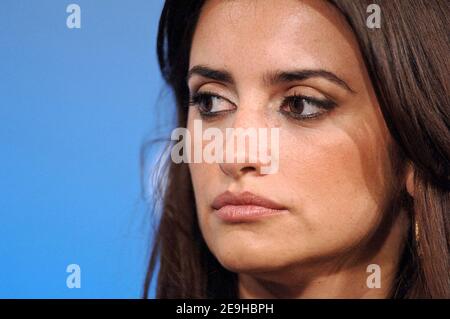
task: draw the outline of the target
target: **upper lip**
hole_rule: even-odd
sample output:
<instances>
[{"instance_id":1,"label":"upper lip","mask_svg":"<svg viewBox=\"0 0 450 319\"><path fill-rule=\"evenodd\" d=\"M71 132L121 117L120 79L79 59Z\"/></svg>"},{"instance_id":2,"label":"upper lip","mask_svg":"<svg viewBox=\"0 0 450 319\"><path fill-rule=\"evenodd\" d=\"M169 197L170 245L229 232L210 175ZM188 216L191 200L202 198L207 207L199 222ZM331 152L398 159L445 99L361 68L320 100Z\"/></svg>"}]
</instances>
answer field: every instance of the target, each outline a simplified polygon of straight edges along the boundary
<instances>
[{"instance_id":1,"label":"upper lip","mask_svg":"<svg viewBox=\"0 0 450 319\"><path fill-rule=\"evenodd\" d=\"M226 191L215 198L211 206L217 210L224 206L231 205L249 205L265 207L271 209L275 209L279 210L286 209L283 206L273 201L256 195L248 191L237 194L233 193L229 191Z\"/></svg>"}]
</instances>

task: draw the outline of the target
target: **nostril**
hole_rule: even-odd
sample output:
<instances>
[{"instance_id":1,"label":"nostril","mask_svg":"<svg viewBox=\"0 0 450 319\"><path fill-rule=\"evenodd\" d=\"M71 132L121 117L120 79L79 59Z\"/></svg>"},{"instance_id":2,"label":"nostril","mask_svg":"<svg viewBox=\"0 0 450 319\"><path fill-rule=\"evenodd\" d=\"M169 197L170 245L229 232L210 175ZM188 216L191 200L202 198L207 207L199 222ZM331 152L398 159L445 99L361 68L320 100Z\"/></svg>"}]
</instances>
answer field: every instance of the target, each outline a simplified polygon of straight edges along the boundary
<instances>
[{"instance_id":1,"label":"nostril","mask_svg":"<svg viewBox=\"0 0 450 319\"><path fill-rule=\"evenodd\" d=\"M233 162L222 162L224 163L219 163L219 167L222 172L226 175L235 178L239 178L247 174L247 173L260 175L261 174L259 164L257 163L248 163L250 162L243 163L237 162L239 163Z\"/></svg>"},{"instance_id":2,"label":"nostril","mask_svg":"<svg viewBox=\"0 0 450 319\"><path fill-rule=\"evenodd\" d=\"M241 173L245 174L246 173L253 171L257 170L256 169L255 167L251 166L246 166L240 169Z\"/></svg>"}]
</instances>

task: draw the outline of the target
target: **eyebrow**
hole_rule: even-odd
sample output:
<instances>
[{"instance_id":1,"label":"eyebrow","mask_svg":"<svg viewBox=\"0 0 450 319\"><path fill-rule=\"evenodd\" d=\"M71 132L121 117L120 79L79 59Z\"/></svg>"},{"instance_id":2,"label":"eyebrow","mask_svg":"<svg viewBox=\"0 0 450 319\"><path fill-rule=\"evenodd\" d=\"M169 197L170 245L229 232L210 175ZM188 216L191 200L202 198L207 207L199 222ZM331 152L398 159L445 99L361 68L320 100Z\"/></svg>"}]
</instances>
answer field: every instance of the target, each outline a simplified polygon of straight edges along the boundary
<instances>
[{"instance_id":1,"label":"eyebrow","mask_svg":"<svg viewBox=\"0 0 450 319\"><path fill-rule=\"evenodd\" d=\"M263 77L263 83L267 86L269 86L296 81L303 81L312 78L322 78L335 84L353 94L356 93L345 81L332 72L321 69L302 69L304 70L282 71L267 72ZM186 78L187 82L192 76L197 75L217 81L232 85L234 84L234 80L232 76L228 71L220 70L216 70L203 65L196 65L190 69Z\"/></svg>"}]
</instances>

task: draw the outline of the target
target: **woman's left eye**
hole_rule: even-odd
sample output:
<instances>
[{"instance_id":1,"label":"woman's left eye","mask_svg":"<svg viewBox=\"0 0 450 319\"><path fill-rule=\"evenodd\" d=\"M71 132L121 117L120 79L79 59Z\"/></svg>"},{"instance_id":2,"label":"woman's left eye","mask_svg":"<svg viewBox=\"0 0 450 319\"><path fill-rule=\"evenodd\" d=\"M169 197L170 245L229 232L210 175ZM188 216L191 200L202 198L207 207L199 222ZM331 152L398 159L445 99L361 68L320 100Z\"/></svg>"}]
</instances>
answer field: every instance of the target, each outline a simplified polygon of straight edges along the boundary
<instances>
[{"instance_id":1,"label":"woman's left eye","mask_svg":"<svg viewBox=\"0 0 450 319\"><path fill-rule=\"evenodd\" d=\"M281 104L280 111L286 115L298 120L306 119L315 118L321 115L330 109L336 106L336 103L330 100L326 99L320 99L306 96L298 95L293 95L285 98Z\"/></svg>"}]
</instances>

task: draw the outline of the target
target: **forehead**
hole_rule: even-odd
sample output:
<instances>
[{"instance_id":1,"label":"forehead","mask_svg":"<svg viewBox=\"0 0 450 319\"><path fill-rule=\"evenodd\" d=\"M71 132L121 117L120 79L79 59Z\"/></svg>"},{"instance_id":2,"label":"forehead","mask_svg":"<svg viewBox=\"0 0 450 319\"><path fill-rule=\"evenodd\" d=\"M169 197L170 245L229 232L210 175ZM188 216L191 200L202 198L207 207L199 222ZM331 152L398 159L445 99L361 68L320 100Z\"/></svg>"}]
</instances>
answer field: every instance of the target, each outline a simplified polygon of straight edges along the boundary
<instances>
[{"instance_id":1,"label":"forehead","mask_svg":"<svg viewBox=\"0 0 450 319\"><path fill-rule=\"evenodd\" d=\"M341 15L332 5L320 0L305 1L293 0L262 1L257 0L208 0L204 6L195 31L190 54L190 67L199 64L207 64L214 67L225 68L236 74L244 72L254 73L271 68L279 69L294 68L322 68L337 72L345 76L351 76L361 59L356 41L350 29Z\"/></svg>"}]
</instances>

